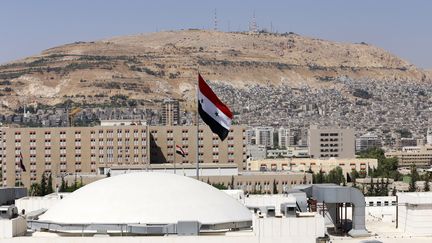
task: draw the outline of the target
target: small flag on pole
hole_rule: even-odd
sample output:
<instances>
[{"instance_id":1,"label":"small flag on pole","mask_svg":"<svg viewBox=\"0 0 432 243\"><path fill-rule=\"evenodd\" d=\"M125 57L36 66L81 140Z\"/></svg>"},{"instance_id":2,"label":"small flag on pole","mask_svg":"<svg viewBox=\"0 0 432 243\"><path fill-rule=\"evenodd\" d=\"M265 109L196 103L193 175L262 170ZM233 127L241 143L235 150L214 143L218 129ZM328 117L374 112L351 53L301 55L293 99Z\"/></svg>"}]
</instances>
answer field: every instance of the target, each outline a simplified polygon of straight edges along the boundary
<instances>
[{"instance_id":1,"label":"small flag on pole","mask_svg":"<svg viewBox=\"0 0 432 243\"><path fill-rule=\"evenodd\" d=\"M176 145L176 153L182 156L183 157L187 156L186 155L186 154L182 148L178 145Z\"/></svg>"},{"instance_id":2,"label":"small flag on pole","mask_svg":"<svg viewBox=\"0 0 432 243\"><path fill-rule=\"evenodd\" d=\"M22 172L26 172L26 170L25 166L23 162L23 157L21 151L20 154L20 162L19 166L20 166Z\"/></svg>"},{"instance_id":3,"label":"small flag on pole","mask_svg":"<svg viewBox=\"0 0 432 243\"><path fill-rule=\"evenodd\" d=\"M198 97L198 111L203 121L209 126L213 133L217 134L222 141L227 137L231 126L231 122L233 118L233 115L228 106L224 105L204 80L199 73L198 78L199 82Z\"/></svg>"},{"instance_id":4,"label":"small flag on pole","mask_svg":"<svg viewBox=\"0 0 432 243\"><path fill-rule=\"evenodd\" d=\"M177 145L176 146L176 153L181 155L182 157L186 157L186 154L185 151L182 149L183 148Z\"/></svg>"}]
</instances>

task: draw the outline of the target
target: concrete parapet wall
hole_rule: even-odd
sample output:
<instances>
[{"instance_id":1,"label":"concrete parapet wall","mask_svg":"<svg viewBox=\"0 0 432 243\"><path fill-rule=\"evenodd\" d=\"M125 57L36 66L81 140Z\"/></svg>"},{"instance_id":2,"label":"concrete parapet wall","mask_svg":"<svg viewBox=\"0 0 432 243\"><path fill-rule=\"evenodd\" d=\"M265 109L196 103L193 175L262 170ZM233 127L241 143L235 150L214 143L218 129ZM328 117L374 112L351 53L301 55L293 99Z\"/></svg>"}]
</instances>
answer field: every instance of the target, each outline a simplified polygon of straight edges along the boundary
<instances>
[{"instance_id":1,"label":"concrete parapet wall","mask_svg":"<svg viewBox=\"0 0 432 243\"><path fill-rule=\"evenodd\" d=\"M12 238L12 237L21 236L25 234L27 230L27 224L25 219L21 217L20 217L9 220L0 220L0 239L2 239L1 243L2 241L3 243L3 239Z\"/></svg>"}]
</instances>

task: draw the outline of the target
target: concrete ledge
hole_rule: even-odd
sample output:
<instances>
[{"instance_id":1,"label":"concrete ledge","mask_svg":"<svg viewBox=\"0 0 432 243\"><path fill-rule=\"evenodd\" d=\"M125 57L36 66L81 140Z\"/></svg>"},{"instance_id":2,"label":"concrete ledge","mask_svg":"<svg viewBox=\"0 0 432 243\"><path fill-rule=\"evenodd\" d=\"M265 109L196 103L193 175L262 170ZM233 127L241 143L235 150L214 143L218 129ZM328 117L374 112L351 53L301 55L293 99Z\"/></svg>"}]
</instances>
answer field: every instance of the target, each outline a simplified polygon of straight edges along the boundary
<instances>
[{"instance_id":1,"label":"concrete ledge","mask_svg":"<svg viewBox=\"0 0 432 243\"><path fill-rule=\"evenodd\" d=\"M353 229L348 232L348 233L351 237L355 238L360 237L366 237L370 236L370 233L368 231L364 230L355 230Z\"/></svg>"}]
</instances>

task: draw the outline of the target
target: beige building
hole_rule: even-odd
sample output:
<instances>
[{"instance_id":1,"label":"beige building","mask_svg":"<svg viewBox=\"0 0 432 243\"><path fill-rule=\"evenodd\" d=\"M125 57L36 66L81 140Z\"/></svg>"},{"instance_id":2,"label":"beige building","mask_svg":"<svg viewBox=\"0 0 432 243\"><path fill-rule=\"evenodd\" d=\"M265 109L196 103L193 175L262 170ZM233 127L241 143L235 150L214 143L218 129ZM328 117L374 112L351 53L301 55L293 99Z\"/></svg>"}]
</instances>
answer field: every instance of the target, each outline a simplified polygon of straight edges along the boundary
<instances>
[{"instance_id":1,"label":"beige building","mask_svg":"<svg viewBox=\"0 0 432 243\"><path fill-rule=\"evenodd\" d=\"M311 158L354 158L355 156L355 137L353 129L322 128L315 126L311 126L308 133L308 141Z\"/></svg>"},{"instance_id":2,"label":"beige building","mask_svg":"<svg viewBox=\"0 0 432 243\"><path fill-rule=\"evenodd\" d=\"M254 127L255 133L256 144L259 145L272 148L273 146L274 148L274 128L272 127L256 127L255 129Z\"/></svg>"},{"instance_id":3,"label":"beige building","mask_svg":"<svg viewBox=\"0 0 432 243\"><path fill-rule=\"evenodd\" d=\"M312 184L313 178L312 180L313 175L309 173L291 172L243 172L238 175L232 176L203 176L200 180L214 184L218 183L222 184L228 188L237 189L241 189L248 193L254 193L273 194L273 187L274 183L276 188L277 193L282 193L287 191L295 186L305 184ZM233 180L234 184L234 187L231 186Z\"/></svg>"},{"instance_id":4,"label":"beige building","mask_svg":"<svg viewBox=\"0 0 432 243\"><path fill-rule=\"evenodd\" d=\"M426 145L427 146L406 147L402 148L402 151L387 152L385 155L387 158L396 157L398 160L398 166L401 167L409 167L412 165L416 165L417 167L428 168L432 165L432 146Z\"/></svg>"},{"instance_id":5,"label":"beige building","mask_svg":"<svg viewBox=\"0 0 432 243\"><path fill-rule=\"evenodd\" d=\"M0 132L2 137L1 158L3 186L13 186L22 182L26 186L39 181L44 172L51 173L56 177L67 175L76 175L81 176L102 174L108 168L115 166L145 167L149 162L154 164L171 163L196 163L197 133L196 126L99 126L97 127L67 127L45 128L0 128ZM245 128L241 126L233 126L229 135L225 141L221 142L217 136L213 134L207 126L200 126L199 133L199 157L201 163L207 163L236 164L241 171L246 168ZM181 146L186 153L184 158L174 152L176 144ZM19 166L20 160L20 154L22 154L26 172L22 172Z\"/></svg>"},{"instance_id":6,"label":"beige building","mask_svg":"<svg viewBox=\"0 0 432 243\"><path fill-rule=\"evenodd\" d=\"M304 172L272 171L267 172L253 171L239 171L237 166L234 164L224 164L202 163L199 168L200 172L200 180L207 183L214 184L219 184L232 189L242 189L246 192L253 193L273 193L273 184L275 184L278 193L281 193L297 185L308 184L312 184L312 174ZM196 166L193 164L153 164L145 170L156 172L161 172L170 173L192 177L195 177L196 173ZM110 171L112 176L113 175L128 173L135 171L143 170L142 168L118 167L111 167ZM232 184L234 181L234 187Z\"/></svg>"},{"instance_id":7,"label":"beige building","mask_svg":"<svg viewBox=\"0 0 432 243\"><path fill-rule=\"evenodd\" d=\"M180 125L180 110L179 101L177 100L168 99L163 101L162 106L162 125L166 125L171 126L176 125Z\"/></svg>"},{"instance_id":8,"label":"beige building","mask_svg":"<svg viewBox=\"0 0 432 243\"><path fill-rule=\"evenodd\" d=\"M289 159L283 158L285 159L268 159L252 161L247 161L247 170L250 171L296 171L298 172L307 171L310 169L315 173L321 170L327 173L331 170L339 166L343 171L345 177L347 173L351 173L354 169L355 170L361 173L366 173L368 166L372 168L378 166L378 162L377 159L359 159L355 158L347 159L336 158L324 159L302 158L297 158Z\"/></svg>"}]
</instances>

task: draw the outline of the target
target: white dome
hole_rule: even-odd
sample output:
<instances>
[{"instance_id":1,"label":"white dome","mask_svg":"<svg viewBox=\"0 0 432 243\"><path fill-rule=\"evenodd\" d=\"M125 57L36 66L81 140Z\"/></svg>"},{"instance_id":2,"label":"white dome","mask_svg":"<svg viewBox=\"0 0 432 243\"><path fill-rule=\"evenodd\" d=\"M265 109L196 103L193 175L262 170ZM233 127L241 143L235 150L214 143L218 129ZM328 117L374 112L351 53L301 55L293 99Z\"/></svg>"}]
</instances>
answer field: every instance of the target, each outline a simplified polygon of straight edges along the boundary
<instances>
[{"instance_id":1,"label":"white dome","mask_svg":"<svg viewBox=\"0 0 432 243\"><path fill-rule=\"evenodd\" d=\"M148 224L168 224L180 221L198 221L202 224L214 224L251 221L251 212L243 205L225 193L207 184L188 177L165 173L141 172L120 175L111 177L94 182L77 190L55 205L44 214L39 217L40 221L64 224L129 224L133 223Z\"/></svg>"}]
</instances>

